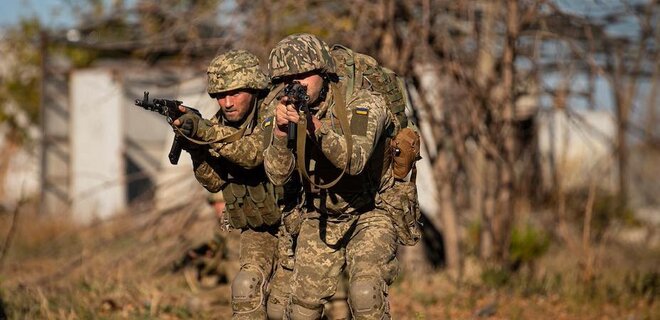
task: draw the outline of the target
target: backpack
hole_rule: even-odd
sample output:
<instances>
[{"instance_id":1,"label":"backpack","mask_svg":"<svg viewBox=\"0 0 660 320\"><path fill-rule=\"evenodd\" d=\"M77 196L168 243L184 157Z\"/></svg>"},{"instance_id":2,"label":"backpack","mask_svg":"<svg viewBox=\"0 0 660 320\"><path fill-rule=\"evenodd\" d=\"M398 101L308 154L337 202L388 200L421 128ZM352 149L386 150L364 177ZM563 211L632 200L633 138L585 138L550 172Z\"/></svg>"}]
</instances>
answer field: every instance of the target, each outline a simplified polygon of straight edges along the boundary
<instances>
[{"instance_id":1,"label":"backpack","mask_svg":"<svg viewBox=\"0 0 660 320\"><path fill-rule=\"evenodd\" d=\"M366 89L379 93L384 99L388 107L397 120L398 124L397 129L390 137L393 162L393 166L397 165L399 155L394 151L412 152L405 163L406 167L402 170L395 170L400 168L392 168L395 176L394 184L378 194L377 204L389 213L394 223L399 244L408 246L416 244L421 237L420 220L421 214L417 197L415 161L419 160L419 150L420 140L417 128L408 118L405 112L406 108L411 106L404 80L393 71L381 65L371 56L355 52L341 45L334 45L331 50L331 54L335 60L337 76L344 78L346 83L345 97L350 97L355 90ZM396 172L405 172L397 175Z\"/></svg>"},{"instance_id":2,"label":"backpack","mask_svg":"<svg viewBox=\"0 0 660 320\"><path fill-rule=\"evenodd\" d=\"M340 62L336 66L336 71L339 76L345 78L347 83L345 96L350 97L353 92L358 89L363 88L369 89L382 95L391 111L396 117L401 128L408 127L409 122L405 113L405 109L409 104L407 93L403 79L391 70L381 65L372 57L368 55L354 52L352 50L340 45L334 45L331 50L331 54L336 62Z\"/></svg>"}]
</instances>

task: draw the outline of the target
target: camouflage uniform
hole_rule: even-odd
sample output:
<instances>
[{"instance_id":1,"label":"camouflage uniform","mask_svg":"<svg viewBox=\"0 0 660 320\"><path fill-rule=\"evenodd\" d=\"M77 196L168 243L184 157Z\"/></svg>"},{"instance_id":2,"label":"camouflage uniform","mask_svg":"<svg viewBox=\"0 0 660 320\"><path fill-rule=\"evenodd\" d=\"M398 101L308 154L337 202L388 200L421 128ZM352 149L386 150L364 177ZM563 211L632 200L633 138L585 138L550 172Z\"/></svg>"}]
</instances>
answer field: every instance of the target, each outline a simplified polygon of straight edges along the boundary
<instances>
[{"instance_id":1,"label":"camouflage uniform","mask_svg":"<svg viewBox=\"0 0 660 320\"><path fill-rule=\"evenodd\" d=\"M345 92L345 79L340 78L337 82L326 76L327 94L313 111L322 124L308 140L305 151L305 169L317 185L327 183L338 177L350 156L350 164L346 173L337 184L327 189L319 189L304 180L304 193L297 213L302 218L297 222L287 223L291 218L285 215L284 221L287 227L299 225L294 269L292 295L286 312L291 319L319 319L325 302L335 293L342 271L346 268L349 278L349 302L355 319L378 319L389 318L387 291L398 272L396 233L388 212L378 205L378 194L394 184L386 144L387 136L397 129L394 117L379 94L364 89L354 90L344 101L351 130L353 145L351 154L347 155L347 146L337 119L338 91ZM274 83L283 77L315 71L325 75L334 73L334 60L325 43L312 35L300 34L284 38L271 52L269 66ZM284 185L294 174L296 159L292 151L287 148L286 139L274 135L264 154L264 166L269 177L275 185Z\"/></svg>"},{"instance_id":2,"label":"camouflage uniform","mask_svg":"<svg viewBox=\"0 0 660 320\"><path fill-rule=\"evenodd\" d=\"M259 62L257 57L245 51L231 51L215 57L208 69L208 91L211 96L234 90L243 90L253 93L252 115L248 116L243 123L232 123L223 119L222 109L210 120L196 119L199 123L193 133L194 138L211 143L205 147L190 150L195 177L209 192L222 192L226 203L223 220L232 227L241 230L240 243L240 270L232 282L232 307L234 319L266 319L265 303L267 283L275 264L277 249L280 212L275 202L274 189L267 179L262 165L263 159L263 126L259 125L263 122L266 106L263 102L268 84L267 78L259 69ZM233 140L223 139L241 131L240 136Z\"/></svg>"}]
</instances>

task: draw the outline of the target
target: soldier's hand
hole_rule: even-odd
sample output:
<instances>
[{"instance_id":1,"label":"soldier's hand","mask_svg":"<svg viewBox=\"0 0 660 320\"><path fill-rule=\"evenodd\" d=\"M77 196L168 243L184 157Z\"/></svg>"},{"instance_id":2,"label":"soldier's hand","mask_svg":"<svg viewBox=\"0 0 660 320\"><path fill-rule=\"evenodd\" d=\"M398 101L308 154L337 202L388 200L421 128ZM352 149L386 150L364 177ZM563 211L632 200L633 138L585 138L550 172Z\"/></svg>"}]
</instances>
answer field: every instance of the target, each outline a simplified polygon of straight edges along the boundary
<instances>
[{"instance_id":1,"label":"soldier's hand","mask_svg":"<svg viewBox=\"0 0 660 320\"><path fill-rule=\"evenodd\" d=\"M200 118L192 113L187 113L182 116L174 121L172 125L179 127L182 134L189 137L195 137L196 135Z\"/></svg>"},{"instance_id":2,"label":"soldier's hand","mask_svg":"<svg viewBox=\"0 0 660 320\"><path fill-rule=\"evenodd\" d=\"M275 108L275 117L276 125L275 134L281 137L287 136L287 130L289 122L298 123L300 118L300 117L296 109L290 104L286 104L282 100Z\"/></svg>"},{"instance_id":3,"label":"soldier's hand","mask_svg":"<svg viewBox=\"0 0 660 320\"><path fill-rule=\"evenodd\" d=\"M178 127L183 135L194 138L199 136L199 132L206 130L210 125L207 120L204 119L198 115L193 112L189 111L185 106L179 106L180 111L185 112L182 116L177 119L173 121L172 125Z\"/></svg>"},{"instance_id":4,"label":"soldier's hand","mask_svg":"<svg viewBox=\"0 0 660 320\"><path fill-rule=\"evenodd\" d=\"M187 108L185 106L181 105L179 105L178 108L183 114L184 115L179 118L175 119L172 123L172 125L178 127L182 127L185 119L181 119L184 118L182 117L189 113Z\"/></svg>"}]
</instances>

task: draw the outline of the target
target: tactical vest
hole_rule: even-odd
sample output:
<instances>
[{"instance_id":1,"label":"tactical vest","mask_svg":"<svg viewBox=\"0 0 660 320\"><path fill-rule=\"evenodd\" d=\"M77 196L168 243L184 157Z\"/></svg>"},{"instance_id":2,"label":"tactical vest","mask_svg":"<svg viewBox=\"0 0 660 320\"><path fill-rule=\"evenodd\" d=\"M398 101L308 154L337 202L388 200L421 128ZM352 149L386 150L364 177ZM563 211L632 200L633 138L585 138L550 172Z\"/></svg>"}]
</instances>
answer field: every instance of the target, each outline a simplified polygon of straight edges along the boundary
<instances>
[{"instance_id":1,"label":"tactical vest","mask_svg":"<svg viewBox=\"0 0 660 320\"><path fill-rule=\"evenodd\" d=\"M268 180L262 167L251 169L247 169L236 167L232 168L230 164L223 172L222 177L228 183L222 190L225 201L225 214L228 222L233 228L242 229L249 227L254 229L265 226L275 225L280 221L281 213L275 199L275 190L272 184Z\"/></svg>"},{"instance_id":2,"label":"tactical vest","mask_svg":"<svg viewBox=\"0 0 660 320\"><path fill-rule=\"evenodd\" d=\"M228 222L233 228L241 229L250 228L254 229L279 223L281 216L281 212L277 204L275 187L271 184L266 175L263 166L251 169L243 168L224 159L215 162L218 168L214 168L227 183L222 190L225 202L225 215ZM252 113L246 121L246 126L240 129L242 137L252 134L255 125L258 112L257 108L262 106L263 99L258 99Z\"/></svg>"}]
</instances>

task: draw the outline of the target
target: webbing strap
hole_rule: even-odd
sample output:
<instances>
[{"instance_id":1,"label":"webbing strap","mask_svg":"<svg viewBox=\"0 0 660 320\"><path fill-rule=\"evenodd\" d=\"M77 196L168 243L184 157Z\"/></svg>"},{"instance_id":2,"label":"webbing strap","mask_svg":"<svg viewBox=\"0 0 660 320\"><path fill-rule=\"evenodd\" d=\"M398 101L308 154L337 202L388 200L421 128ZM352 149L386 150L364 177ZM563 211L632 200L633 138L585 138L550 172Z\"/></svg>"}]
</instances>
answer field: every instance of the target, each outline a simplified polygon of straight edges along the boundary
<instances>
[{"instance_id":1,"label":"webbing strap","mask_svg":"<svg viewBox=\"0 0 660 320\"><path fill-rule=\"evenodd\" d=\"M263 104L268 105L273 101L273 100L277 98L281 91L285 88L286 84L283 82L277 85L273 88L271 90L264 100Z\"/></svg>"},{"instance_id":2,"label":"webbing strap","mask_svg":"<svg viewBox=\"0 0 660 320\"><path fill-rule=\"evenodd\" d=\"M345 97L342 89L333 83L330 84L332 88L336 114L345 140L346 148L346 160L345 165L338 177L326 184L316 184L310 177L305 167L305 149L306 137L307 119L302 117L297 129L296 158L298 170L305 179L316 188L323 189L328 189L336 185L348 170L352 156L352 134L348 120Z\"/></svg>"}]
</instances>

